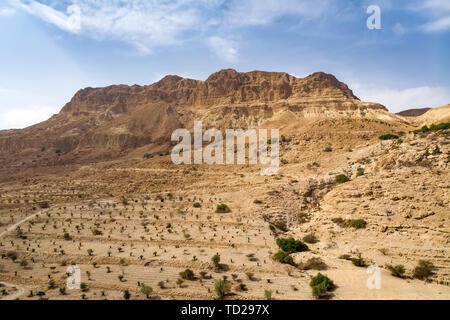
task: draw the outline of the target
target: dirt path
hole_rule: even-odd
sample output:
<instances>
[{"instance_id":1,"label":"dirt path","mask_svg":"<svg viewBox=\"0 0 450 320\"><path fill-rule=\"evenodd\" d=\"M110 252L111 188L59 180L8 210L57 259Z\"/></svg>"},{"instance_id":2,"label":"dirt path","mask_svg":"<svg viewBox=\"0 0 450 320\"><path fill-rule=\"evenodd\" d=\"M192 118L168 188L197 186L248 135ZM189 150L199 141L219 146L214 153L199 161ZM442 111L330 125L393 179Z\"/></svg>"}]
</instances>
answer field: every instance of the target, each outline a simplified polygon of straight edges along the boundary
<instances>
[{"instance_id":1,"label":"dirt path","mask_svg":"<svg viewBox=\"0 0 450 320\"><path fill-rule=\"evenodd\" d=\"M14 287L18 290L14 293L3 297L0 296L0 300L15 300L25 294L26 290L25 288L16 284L7 283L3 282L0 282L2 284L8 287Z\"/></svg>"},{"instance_id":2,"label":"dirt path","mask_svg":"<svg viewBox=\"0 0 450 320\"><path fill-rule=\"evenodd\" d=\"M27 221L30 220L35 217L38 216L47 211L47 209L45 209L40 211L39 211L21 220L13 225L9 227L4 231L0 233L0 238L7 234L7 233L12 231L14 230L22 224Z\"/></svg>"}]
</instances>

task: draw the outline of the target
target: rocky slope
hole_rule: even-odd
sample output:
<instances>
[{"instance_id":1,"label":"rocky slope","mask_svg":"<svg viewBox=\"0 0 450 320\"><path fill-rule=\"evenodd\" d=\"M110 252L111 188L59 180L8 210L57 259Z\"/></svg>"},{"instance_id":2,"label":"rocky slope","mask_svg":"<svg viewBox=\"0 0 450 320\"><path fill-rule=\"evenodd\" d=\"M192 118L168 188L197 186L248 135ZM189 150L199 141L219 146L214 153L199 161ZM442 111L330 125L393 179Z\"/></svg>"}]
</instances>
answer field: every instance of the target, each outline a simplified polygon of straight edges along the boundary
<instances>
[{"instance_id":1,"label":"rocky slope","mask_svg":"<svg viewBox=\"0 0 450 320\"><path fill-rule=\"evenodd\" d=\"M168 146L173 129L183 127L191 128L194 120L202 120L205 126L223 128L243 128L270 125L283 126L300 124L306 119L352 117L362 119L377 119L385 123L408 124L403 118L389 113L381 104L361 102L345 84L339 81L332 75L324 73L316 73L304 78L297 78L285 73L255 71L246 73L240 73L228 68L213 74L203 81L182 78L177 76L167 76L158 82L148 86L136 86L116 85L103 88L86 88L77 92L70 102L63 107L60 113L41 123L22 130L8 130L0 132L0 150L3 155L1 159L4 163L38 165L53 165L59 163L77 163L87 159L92 160L117 158L136 148L144 146Z\"/></svg>"}]
</instances>

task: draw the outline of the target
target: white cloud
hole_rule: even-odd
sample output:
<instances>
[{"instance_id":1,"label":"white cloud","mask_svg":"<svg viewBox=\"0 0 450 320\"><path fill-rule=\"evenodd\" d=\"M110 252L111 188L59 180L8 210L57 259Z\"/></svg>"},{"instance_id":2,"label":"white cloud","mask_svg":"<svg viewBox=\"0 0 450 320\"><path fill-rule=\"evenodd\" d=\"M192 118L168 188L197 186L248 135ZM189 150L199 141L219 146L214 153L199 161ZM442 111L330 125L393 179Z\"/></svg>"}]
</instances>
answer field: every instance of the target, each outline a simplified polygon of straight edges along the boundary
<instances>
[{"instance_id":1,"label":"white cloud","mask_svg":"<svg viewBox=\"0 0 450 320\"><path fill-rule=\"evenodd\" d=\"M4 8L0 8L0 16L9 16L15 14L15 11L13 9L6 7Z\"/></svg>"},{"instance_id":2,"label":"white cloud","mask_svg":"<svg viewBox=\"0 0 450 320\"><path fill-rule=\"evenodd\" d=\"M438 107L450 103L450 87L433 87L427 86L403 89L404 90L383 87L360 85L362 84L352 84L351 87L355 95L359 97L362 101L375 102L383 104L392 112L399 112L407 109L431 107Z\"/></svg>"},{"instance_id":3,"label":"white cloud","mask_svg":"<svg viewBox=\"0 0 450 320\"><path fill-rule=\"evenodd\" d=\"M24 128L46 120L54 114L58 113L59 109L54 107L46 106L39 106L33 105L28 107L16 108L2 108L0 120L0 130L13 128L18 129Z\"/></svg>"},{"instance_id":4,"label":"white cloud","mask_svg":"<svg viewBox=\"0 0 450 320\"><path fill-rule=\"evenodd\" d=\"M207 9L217 2L213 0L186 0L164 1L132 0L128 1L120 0L111 1L107 0L72 0L73 4L67 8L67 15L51 7L34 0L30 0L26 3L22 0L11 0L18 7L29 13L66 31L74 33L78 33L99 39L111 39L124 41L133 45L142 53L150 53L154 47L164 45L173 45L181 42L183 32L201 29L206 17L202 16L202 9ZM79 9L80 14L79 19L77 14Z\"/></svg>"},{"instance_id":5,"label":"white cloud","mask_svg":"<svg viewBox=\"0 0 450 320\"><path fill-rule=\"evenodd\" d=\"M421 7L424 8L437 10L442 11L442 10L446 11L450 11L450 1L446 0L427 0L425 1L421 1Z\"/></svg>"},{"instance_id":6,"label":"white cloud","mask_svg":"<svg viewBox=\"0 0 450 320\"><path fill-rule=\"evenodd\" d=\"M450 14L449 16L442 18L432 22L427 23L421 26L424 31L430 32L434 32L445 31L450 30Z\"/></svg>"},{"instance_id":7,"label":"white cloud","mask_svg":"<svg viewBox=\"0 0 450 320\"><path fill-rule=\"evenodd\" d=\"M36 16L45 21L52 24L65 31L73 33L77 33L81 30L80 21L80 8L76 5L71 5L67 7L66 11L67 15L61 12L39 2L31 0L26 4L19 0L15 0L11 2L21 9L32 15Z\"/></svg>"},{"instance_id":8,"label":"white cloud","mask_svg":"<svg viewBox=\"0 0 450 320\"><path fill-rule=\"evenodd\" d=\"M441 32L450 30L450 1L446 0L428 0L417 3L414 9L417 11L425 11L430 15L433 20L422 25L420 27L421 30L427 32Z\"/></svg>"},{"instance_id":9,"label":"white cloud","mask_svg":"<svg viewBox=\"0 0 450 320\"><path fill-rule=\"evenodd\" d=\"M238 54L237 45L235 41L215 36L207 39L207 44L211 51L218 57L226 62L233 64L237 62L238 58Z\"/></svg>"}]
</instances>

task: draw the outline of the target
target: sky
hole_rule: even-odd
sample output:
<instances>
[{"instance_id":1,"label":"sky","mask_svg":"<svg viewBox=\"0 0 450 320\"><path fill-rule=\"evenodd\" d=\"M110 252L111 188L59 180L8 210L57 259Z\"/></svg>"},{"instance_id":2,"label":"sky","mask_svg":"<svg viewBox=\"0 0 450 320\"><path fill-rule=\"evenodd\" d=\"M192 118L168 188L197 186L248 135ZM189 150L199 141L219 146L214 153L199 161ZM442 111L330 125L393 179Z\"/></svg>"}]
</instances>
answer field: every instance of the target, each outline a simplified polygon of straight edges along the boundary
<instances>
[{"instance_id":1,"label":"sky","mask_svg":"<svg viewBox=\"0 0 450 320\"><path fill-rule=\"evenodd\" d=\"M450 103L450 0L180 0L0 0L0 129L22 128L47 119L61 109L80 88L99 87L115 84L148 85L169 74L204 80L212 73L225 68L233 68L241 72L257 70L286 72L298 77L304 77L314 72L321 71L333 74L348 85L361 100L382 103L392 112L413 108L436 107ZM380 21L379 28L368 28Z\"/></svg>"}]
</instances>

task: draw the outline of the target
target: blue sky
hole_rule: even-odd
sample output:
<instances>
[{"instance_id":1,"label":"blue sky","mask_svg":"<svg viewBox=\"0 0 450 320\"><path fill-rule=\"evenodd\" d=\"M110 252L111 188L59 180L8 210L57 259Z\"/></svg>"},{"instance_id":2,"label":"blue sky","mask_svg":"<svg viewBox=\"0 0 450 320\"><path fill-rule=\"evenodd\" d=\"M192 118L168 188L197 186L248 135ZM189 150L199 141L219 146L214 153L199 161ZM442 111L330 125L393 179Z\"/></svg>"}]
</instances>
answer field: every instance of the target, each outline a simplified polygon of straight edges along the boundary
<instances>
[{"instance_id":1,"label":"blue sky","mask_svg":"<svg viewBox=\"0 0 450 320\"><path fill-rule=\"evenodd\" d=\"M168 73L203 80L210 74L224 68L233 68L239 71L263 70L270 71L283 71L301 77L317 71L332 73L349 85L362 100L382 103L392 111L421 107L434 107L450 103L450 0L444 0L315 0L73 0L69 1L41 0L0 0L0 129L21 128L46 119L59 111L78 89L116 84L151 84ZM366 11L371 4L381 8L381 30L368 30L366 22L370 15Z\"/></svg>"}]
</instances>

